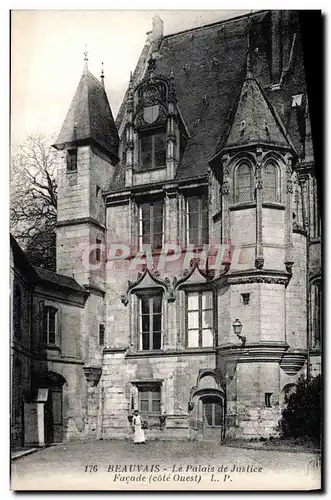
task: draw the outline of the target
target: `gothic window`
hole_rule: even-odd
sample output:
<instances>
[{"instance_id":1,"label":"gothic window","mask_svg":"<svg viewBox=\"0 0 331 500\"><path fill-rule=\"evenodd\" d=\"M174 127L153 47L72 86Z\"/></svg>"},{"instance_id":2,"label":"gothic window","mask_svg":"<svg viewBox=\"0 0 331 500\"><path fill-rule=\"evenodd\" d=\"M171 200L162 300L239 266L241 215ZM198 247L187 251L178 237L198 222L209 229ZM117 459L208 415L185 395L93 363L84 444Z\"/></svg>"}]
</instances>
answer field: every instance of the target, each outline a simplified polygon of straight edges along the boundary
<instances>
[{"instance_id":1,"label":"gothic window","mask_svg":"<svg viewBox=\"0 0 331 500\"><path fill-rule=\"evenodd\" d=\"M142 384L138 386L138 402L139 410L141 414L155 414L159 415L161 411L161 388L159 384L153 384L145 383L147 384Z\"/></svg>"},{"instance_id":2,"label":"gothic window","mask_svg":"<svg viewBox=\"0 0 331 500\"><path fill-rule=\"evenodd\" d=\"M278 178L279 174L278 167L273 163L269 162L265 166L263 170L263 197L264 201L271 202L279 202L279 195Z\"/></svg>"},{"instance_id":3,"label":"gothic window","mask_svg":"<svg viewBox=\"0 0 331 500\"><path fill-rule=\"evenodd\" d=\"M57 322L57 314L58 310L52 306L45 306L43 310L43 336L44 344L49 345L56 345L56 340L57 334L56 336Z\"/></svg>"},{"instance_id":4,"label":"gothic window","mask_svg":"<svg viewBox=\"0 0 331 500\"><path fill-rule=\"evenodd\" d=\"M310 347L314 349L320 349L321 345L322 319L322 293L321 284L320 280L313 282L310 286L310 326L311 324L310 333Z\"/></svg>"},{"instance_id":5,"label":"gothic window","mask_svg":"<svg viewBox=\"0 0 331 500\"><path fill-rule=\"evenodd\" d=\"M67 152L67 171L69 172L76 171L77 169L77 149L69 149Z\"/></svg>"},{"instance_id":6,"label":"gothic window","mask_svg":"<svg viewBox=\"0 0 331 500\"><path fill-rule=\"evenodd\" d=\"M162 343L162 293L156 291L149 293L146 292L139 296L140 317L139 340L139 349L145 351L156 350L160 350Z\"/></svg>"},{"instance_id":7,"label":"gothic window","mask_svg":"<svg viewBox=\"0 0 331 500\"><path fill-rule=\"evenodd\" d=\"M248 162L243 162L236 168L235 173L235 202L238 203L248 202L253 200L254 187L253 186L253 170Z\"/></svg>"},{"instance_id":8,"label":"gothic window","mask_svg":"<svg viewBox=\"0 0 331 500\"><path fill-rule=\"evenodd\" d=\"M213 302L213 291L188 291L186 294L186 307L187 329L187 340L186 345L190 348L209 347L213 347L214 343L214 325Z\"/></svg>"},{"instance_id":9,"label":"gothic window","mask_svg":"<svg viewBox=\"0 0 331 500\"><path fill-rule=\"evenodd\" d=\"M156 131L156 132L145 134L140 135L140 170L144 170L153 169L166 166L166 135L164 131Z\"/></svg>"},{"instance_id":10,"label":"gothic window","mask_svg":"<svg viewBox=\"0 0 331 500\"><path fill-rule=\"evenodd\" d=\"M149 245L153 249L161 249L163 241L163 200L156 200L140 204L139 209L139 236L140 248L144 248L144 245Z\"/></svg>"},{"instance_id":11,"label":"gothic window","mask_svg":"<svg viewBox=\"0 0 331 500\"><path fill-rule=\"evenodd\" d=\"M209 242L209 224L208 199L208 195L200 195L198 196L189 196L186 200L186 217L187 239L187 243L196 246L202 245Z\"/></svg>"},{"instance_id":12,"label":"gothic window","mask_svg":"<svg viewBox=\"0 0 331 500\"><path fill-rule=\"evenodd\" d=\"M17 338L21 338L22 329L21 331L22 311L22 300L21 289L19 285L15 284L14 288L13 309L14 329L14 333Z\"/></svg>"}]
</instances>

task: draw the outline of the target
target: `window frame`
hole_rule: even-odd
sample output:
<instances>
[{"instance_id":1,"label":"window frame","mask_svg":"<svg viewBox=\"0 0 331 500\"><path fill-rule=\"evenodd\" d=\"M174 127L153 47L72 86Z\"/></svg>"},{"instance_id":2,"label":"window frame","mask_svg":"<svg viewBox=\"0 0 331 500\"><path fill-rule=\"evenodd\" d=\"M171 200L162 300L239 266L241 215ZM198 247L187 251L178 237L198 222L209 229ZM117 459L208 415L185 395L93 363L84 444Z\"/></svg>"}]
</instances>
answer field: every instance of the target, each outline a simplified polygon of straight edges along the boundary
<instances>
[{"instance_id":1,"label":"window frame","mask_svg":"<svg viewBox=\"0 0 331 500\"><path fill-rule=\"evenodd\" d=\"M43 321L42 323L43 327L42 336L44 345L53 347L58 345L58 310L55 306L51 305L43 305ZM49 321L51 312L54 313L54 342L50 341L50 331L49 326L50 322Z\"/></svg>"},{"instance_id":2,"label":"window frame","mask_svg":"<svg viewBox=\"0 0 331 500\"><path fill-rule=\"evenodd\" d=\"M77 172L78 168L78 152L77 148L72 148L67 150L66 167L66 169L68 173Z\"/></svg>"},{"instance_id":3,"label":"window frame","mask_svg":"<svg viewBox=\"0 0 331 500\"><path fill-rule=\"evenodd\" d=\"M233 200L234 204L250 204L256 202L255 196L254 173L254 167L251 161L245 158L244 158L236 165L234 169L233 184L234 187L233 192ZM249 200L243 200L239 199L238 192L238 172L242 166L248 166L250 170L250 189L249 187L250 196Z\"/></svg>"},{"instance_id":4,"label":"window frame","mask_svg":"<svg viewBox=\"0 0 331 500\"><path fill-rule=\"evenodd\" d=\"M280 177L280 170L279 166L276 162L272 160L269 160L264 163L262 170L263 190L263 203L281 203L281 198ZM275 198L274 200L268 199L265 195L266 191L265 190L266 172L266 168L268 167L271 166L275 169L276 173L275 194Z\"/></svg>"},{"instance_id":5,"label":"window frame","mask_svg":"<svg viewBox=\"0 0 331 500\"><path fill-rule=\"evenodd\" d=\"M192 245L196 247L202 247L204 245L209 243L209 221L208 192L201 192L199 193L190 193L185 196L185 242L187 246ZM190 243L190 232L189 215L192 213L198 213L198 225L197 229L198 233L198 242L194 243ZM189 200L193 198L198 198L198 212L189 212ZM203 234L203 223L204 221L203 212L207 212L207 232L205 237L206 241L204 241ZM206 198L207 209L203 211L203 198Z\"/></svg>"},{"instance_id":6,"label":"window frame","mask_svg":"<svg viewBox=\"0 0 331 500\"><path fill-rule=\"evenodd\" d=\"M143 200L138 203L138 233L139 249L143 249L145 245L149 245L153 252L161 250L164 244L164 234L165 226L164 222L165 218L165 204L163 198L156 198L151 200ZM149 227L150 225L149 234L150 243L143 243L143 220L142 205L149 204ZM154 210L154 206L156 202L162 202L162 217L155 217ZM155 229L155 219L160 219L162 223L162 231L156 233L154 229ZM155 235L159 235L157 234L162 234L161 243L161 247L157 246L154 246Z\"/></svg>"},{"instance_id":7,"label":"window frame","mask_svg":"<svg viewBox=\"0 0 331 500\"><path fill-rule=\"evenodd\" d=\"M139 157L138 167L137 171L142 172L166 168L167 156L167 149L166 130L163 128L155 128L142 132L140 132L139 137L139 152L138 159ZM142 147L142 139L145 137L151 137L152 139L151 164L148 166L144 166L142 154L143 154ZM164 157L165 155L165 160L163 165L156 165L156 142L155 137L161 134L164 138L165 146Z\"/></svg>"},{"instance_id":8,"label":"window frame","mask_svg":"<svg viewBox=\"0 0 331 500\"><path fill-rule=\"evenodd\" d=\"M215 291L211 288L191 287L185 288L185 345L186 349L192 349L196 350L200 349L214 349L216 342L216 298ZM203 338L202 317L204 311L212 311L212 319L213 323L211 328L213 339L213 343L211 346L207 346L203 345ZM189 330L197 330L188 328L189 319L188 321L189 312L198 312L198 318L199 326L198 330L199 340L199 346L193 347L189 345ZM190 293L198 293L198 310L188 310L188 297ZM208 292L212 294L212 308L206 309L202 309L202 294Z\"/></svg>"},{"instance_id":9,"label":"window frame","mask_svg":"<svg viewBox=\"0 0 331 500\"><path fill-rule=\"evenodd\" d=\"M145 382L143 383L137 384L138 398L138 407L139 411L142 416L154 416L158 417L161 416L162 396L161 388L162 384L157 382ZM141 404L142 400L140 395L145 392L148 393L148 398L143 399L143 401L148 401L148 411L142 411ZM158 402L159 400L159 411L153 411L153 403L156 399L153 400L153 393L159 394ZM152 391L156 388L157 390Z\"/></svg>"},{"instance_id":10,"label":"window frame","mask_svg":"<svg viewBox=\"0 0 331 500\"><path fill-rule=\"evenodd\" d=\"M159 288L151 288L142 290L136 293L138 301L138 325L137 323L138 331L138 352L159 352L163 350L163 339L164 317L164 293L163 289ZM143 325L142 300L147 298L149 299L148 303L149 313L148 311L149 323L149 349L143 349ZM154 314L154 305L153 300L156 296L161 298L161 302L160 313ZM154 324L153 320L155 315L159 315L161 320L161 328L160 332L153 330ZM154 333L160 333L160 349L154 349ZM150 308L151 304L153 304L153 309Z\"/></svg>"}]
</instances>

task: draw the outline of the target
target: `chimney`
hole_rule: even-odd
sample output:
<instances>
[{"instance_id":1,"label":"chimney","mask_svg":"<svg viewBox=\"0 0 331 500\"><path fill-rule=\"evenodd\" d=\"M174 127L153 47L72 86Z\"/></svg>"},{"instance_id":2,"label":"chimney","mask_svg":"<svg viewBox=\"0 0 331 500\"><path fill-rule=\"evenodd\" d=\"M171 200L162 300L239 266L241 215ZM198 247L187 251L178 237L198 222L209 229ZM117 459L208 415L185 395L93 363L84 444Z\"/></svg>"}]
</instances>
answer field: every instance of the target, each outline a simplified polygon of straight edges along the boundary
<instances>
[{"instance_id":1,"label":"chimney","mask_svg":"<svg viewBox=\"0 0 331 500\"><path fill-rule=\"evenodd\" d=\"M162 41L163 35L163 22L159 16L158 13L157 15L153 17L152 32L151 36L152 40L152 53L158 52Z\"/></svg>"}]
</instances>

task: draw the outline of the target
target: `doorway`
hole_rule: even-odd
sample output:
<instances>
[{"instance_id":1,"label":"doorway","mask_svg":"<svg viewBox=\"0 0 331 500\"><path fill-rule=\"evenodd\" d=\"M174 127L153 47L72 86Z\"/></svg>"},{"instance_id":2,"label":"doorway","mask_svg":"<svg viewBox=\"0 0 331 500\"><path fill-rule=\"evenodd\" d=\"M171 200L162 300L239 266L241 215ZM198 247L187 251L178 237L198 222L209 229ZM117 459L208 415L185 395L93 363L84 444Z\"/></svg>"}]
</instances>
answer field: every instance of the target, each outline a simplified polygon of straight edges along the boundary
<instances>
[{"instance_id":1,"label":"doorway","mask_svg":"<svg viewBox=\"0 0 331 500\"><path fill-rule=\"evenodd\" d=\"M45 440L46 444L57 443L61 443L63 440L63 426L62 403L62 387L50 387L48 393L48 397L47 401L45 405Z\"/></svg>"},{"instance_id":2,"label":"doorway","mask_svg":"<svg viewBox=\"0 0 331 500\"><path fill-rule=\"evenodd\" d=\"M207 396L201 398L202 405L203 421L202 431L204 440L217 440L219 441L223 439L224 425L224 410L223 399Z\"/></svg>"}]
</instances>

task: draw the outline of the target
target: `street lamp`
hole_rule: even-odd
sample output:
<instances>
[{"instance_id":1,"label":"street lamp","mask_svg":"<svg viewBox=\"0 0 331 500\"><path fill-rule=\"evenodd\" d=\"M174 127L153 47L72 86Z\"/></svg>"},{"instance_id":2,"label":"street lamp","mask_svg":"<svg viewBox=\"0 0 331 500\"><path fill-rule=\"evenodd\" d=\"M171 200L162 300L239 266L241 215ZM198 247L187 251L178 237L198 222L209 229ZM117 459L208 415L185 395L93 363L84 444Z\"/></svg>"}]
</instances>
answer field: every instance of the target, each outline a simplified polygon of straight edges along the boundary
<instances>
[{"instance_id":1,"label":"street lamp","mask_svg":"<svg viewBox=\"0 0 331 500\"><path fill-rule=\"evenodd\" d=\"M246 339L246 337L241 335L243 325L242 324L238 318L234 321L233 326L232 324L235 335L242 341L242 345L245 345Z\"/></svg>"}]
</instances>

